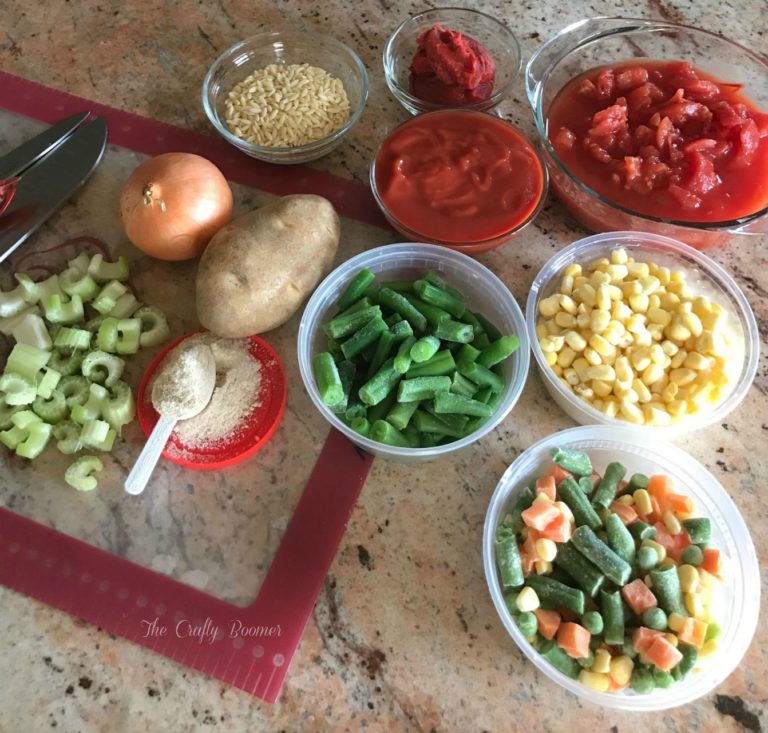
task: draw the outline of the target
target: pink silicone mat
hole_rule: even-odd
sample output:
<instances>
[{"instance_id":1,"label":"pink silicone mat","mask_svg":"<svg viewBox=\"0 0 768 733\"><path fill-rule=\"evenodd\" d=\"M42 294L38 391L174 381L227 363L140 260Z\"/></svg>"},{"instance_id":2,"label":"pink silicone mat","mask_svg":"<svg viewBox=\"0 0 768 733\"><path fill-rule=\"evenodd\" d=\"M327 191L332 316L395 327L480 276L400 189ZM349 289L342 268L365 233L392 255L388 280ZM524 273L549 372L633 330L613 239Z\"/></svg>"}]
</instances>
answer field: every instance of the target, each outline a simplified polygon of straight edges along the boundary
<instances>
[{"instance_id":1,"label":"pink silicone mat","mask_svg":"<svg viewBox=\"0 0 768 733\"><path fill-rule=\"evenodd\" d=\"M305 626L373 460L360 451L336 431L330 431L253 602L246 606L236 605L5 508L0 508L0 583L146 647L271 703L276 699ZM110 143L151 156L171 150L199 153L216 163L231 181L273 194L318 193L331 200L343 216L379 226L384 223L366 186L312 168L270 166L244 156L223 141L86 100L0 71L0 108L50 124L85 109L108 119ZM239 624L237 635L227 634L233 623ZM185 624L178 634L179 619Z\"/></svg>"}]
</instances>

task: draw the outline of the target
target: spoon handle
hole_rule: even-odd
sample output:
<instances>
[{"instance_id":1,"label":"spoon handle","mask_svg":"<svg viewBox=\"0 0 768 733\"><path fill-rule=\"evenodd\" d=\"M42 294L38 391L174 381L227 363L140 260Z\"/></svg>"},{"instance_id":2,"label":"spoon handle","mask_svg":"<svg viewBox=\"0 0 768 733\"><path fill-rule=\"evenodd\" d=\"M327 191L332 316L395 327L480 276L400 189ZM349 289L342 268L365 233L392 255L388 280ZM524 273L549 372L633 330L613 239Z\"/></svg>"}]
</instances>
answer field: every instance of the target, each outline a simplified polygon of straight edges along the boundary
<instances>
[{"instance_id":1,"label":"spoon handle","mask_svg":"<svg viewBox=\"0 0 768 733\"><path fill-rule=\"evenodd\" d=\"M175 418L161 415L146 443L124 483L125 491L130 494L137 495L143 492L166 444L177 422Z\"/></svg>"}]
</instances>

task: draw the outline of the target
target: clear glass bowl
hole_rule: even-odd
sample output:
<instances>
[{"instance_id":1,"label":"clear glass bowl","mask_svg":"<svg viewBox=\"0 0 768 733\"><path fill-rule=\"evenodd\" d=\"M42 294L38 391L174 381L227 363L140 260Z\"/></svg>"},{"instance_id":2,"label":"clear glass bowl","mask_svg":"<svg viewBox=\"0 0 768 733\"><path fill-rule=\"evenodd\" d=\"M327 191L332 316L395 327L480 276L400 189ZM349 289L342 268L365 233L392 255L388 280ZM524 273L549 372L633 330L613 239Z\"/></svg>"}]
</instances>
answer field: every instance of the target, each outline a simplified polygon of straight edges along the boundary
<instances>
[{"instance_id":1,"label":"clear glass bowl","mask_svg":"<svg viewBox=\"0 0 768 733\"><path fill-rule=\"evenodd\" d=\"M484 524L482 552L486 579L495 608L506 630L525 655L551 680L590 703L618 709L647 712L681 706L707 694L726 679L736 667L748 649L756 628L760 605L760 574L756 553L747 526L728 492L705 467L679 448L623 428L608 426L594 426L568 429L554 434L528 448L506 470L493 493ZM556 447L586 451L599 471L603 471L610 461L619 461L627 467L629 474L636 472L669 474L683 493L691 496L696 506L696 515L710 518L712 525L712 544L721 550L726 569L724 582L716 588L715 615L723 630L716 653L699 661L700 672L691 674L667 689L656 689L649 694L637 694L630 690L617 693L597 692L589 689L557 670L534 649L521 633L506 607L496 567L493 542L496 530L520 489L551 466L549 449Z\"/></svg>"},{"instance_id":2,"label":"clear glass bowl","mask_svg":"<svg viewBox=\"0 0 768 733\"><path fill-rule=\"evenodd\" d=\"M486 267L469 257L435 245L406 243L385 245L362 253L348 260L329 274L319 285L306 305L298 330L298 355L300 372L307 392L317 408L329 423L365 450L378 456L406 463L416 463L443 457L475 442L490 432L510 413L520 396L527 377L530 359L528 339L522 313L509 289ZM312 356L325 348L325 337L320 327L336 314L336 302L350 280L361 268L368 268L379 277L389 280L413 279L427 270L435 271L463 293L467 303L473 310L480 311L504 333L516 333L520 339L520 347L505 363L506 388L495 414L472 434L446 445L427 448L402 448L386 445L363 437L353 431L324 404L317 389L312 369Z\"/></svg>"},{"instance_id":3,"label":"clear glass bowl","mask_svg":"<svg viewBox=\"0 0 768 733\"><path fill-rule=\"evenodd\" d=\"M524 140L529 143L531 149L541 170L542 180L542 188L536 205L525 219L501 234L489 239L470 242L447 242L433 238L427 232L414 230L398 219L387 207L379 192L376 177L376 160L383 145L401 128L413 122L410 118L399 125L383 140L371 162L369 180L373 195L384 216L393 228L414 242L423 242L440 245L466 254L475 255L494 249L506 243L519 234L536 219L545 203L548 189L548 171L537 147L520 129L505 120L495 120L513 129ZM431 115L451 114L455 109L443 109L425 113ZM483 113L471 110L470 114L482 115ZM462 113L468 111L464 108L460 109Z\"/></svg>"},{"instance_id":4,"label":"clear glass bowl","mask_svg":"<svg viewBox=\"0 0 768 733\"><path fill-rule=\"evenodd\" d=\"M409 90L410 65L417 49L417 38L424 31L437 24L469 36L486 48L496 64L496 76L492 94L487 99L461 107L481 111L492 110L509 94L518 76L521 66L521 50L516 36L502 23L489 15L478 11L460 8L439 8L422 12L403 21L388 39L383 52L383 63L386 83L393 95L411 115L415 115L424 112L447 108L442 105L428 102L412 95Z\"/></svg>"},{"instance_id":5,"label":"clear glass bowl","mask_svg":"<svg viewBox=\"0 0 768 733\"><path fill-rule=\"evenodd\" d=\"M266 162L282 164L304 163L322 157L335 148L358 121L362 114L368 97L368 79L366 69L357 55L346 45L329 36L310 32L265 32L239 42L227 50L213 63L204 80L202 90L202 102L207 117L223 138L249 156ZM232 88L256 70L271 64L298 64L305 63L322 68L342 82L350 102L350 116L345 124L326 137L301 146L282 148L261 146L245 141L230 131L225 121L225 101Z\"/></svg>"},{"instance_id":6,"label":"clear glass bowl","mask_svg":"<svg viewBox=\"0 0 768 733\"><path fill-rule=\"evenodd\" d=\"M547 112L554 97L574 77L593 68L639 58L662 60L683 60L723 81L743 84L746 95L762 110L768 110L768 63L765 58L712 32L661 21L623 18L598 17L577 22L567 27L540 47L529 60L525 72L526 91L533 113L540 144L549 170L552 188L572 214L585 226L594 231L628 230L645 231L675 238L701 249L725 243L734 235L768 234L768 207L740 220L717 222L691 222L660 219L628 209L595 192L566 167L556 154L549 140L547 125Z\"/></svg>"},{"instance_id":7,"label":"clear glass bowl","mask_svg":"<svg viewBox=\"0 0 768 733\"><path fill-rule=\"evenodd\" d=\"M737 284L719 264L698 250L675 240L657 235L640 232L612 232L587 237L572 243L558 252L539 271L530 289L526 306L526 322L535 360L546 389L563 411L579 424L602 424L644 431L648 434L672 437L722 421L744 399L755 377L760 351L760 338L754 314L746 298ZM631 426L625 421L607 416L563 386L545 359L536 335L539 302L557 289L565 267L571 263L586 264L601 257L609 256L610 250L622 247L638 261L652 262L686 272L686 281L694 292L710 297L725 309L734 347L731 357L734 366L730 386L724 390L721 400L709 409L682 418L668 427Z\"/></svg>"}]
</instances>

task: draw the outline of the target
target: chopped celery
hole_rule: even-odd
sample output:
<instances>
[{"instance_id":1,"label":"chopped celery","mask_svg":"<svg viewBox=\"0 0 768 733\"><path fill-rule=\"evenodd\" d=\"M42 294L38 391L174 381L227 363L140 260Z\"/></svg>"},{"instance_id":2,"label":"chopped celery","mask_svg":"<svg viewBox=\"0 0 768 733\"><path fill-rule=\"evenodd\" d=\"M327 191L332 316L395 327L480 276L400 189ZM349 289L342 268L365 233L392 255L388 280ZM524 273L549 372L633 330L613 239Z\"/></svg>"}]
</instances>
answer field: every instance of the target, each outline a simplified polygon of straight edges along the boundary
<instances>
[{"instance_id":1,"label":"chopped celery","mask_svg":"<svg viewBox=\"0 0 768 733\"><path fill-rule=\"evenodd\" d=\"M98 348L105 352L115 353L117 349L118 333L118 319L110 316L109 317L101 316L102 320L99 326L97 336L97 344Z\"/></svg>"},{"instance_id":2,"label":"chopped celery","mask_svg":"<svg viewBox=\"0 0 768 733\"><path fill-rule=\"evenodd\" d=\"M86 252L82 252L68 262L69 269L79 272L83 274L87 273L90 262L90 257Z\"/></svg>"},{"instance_id":3,"label":"chopped celery","mask_svg":"<svg viewBox=\"0 0 768 733\"><path fill-rule=\"evenodd\" d=\"M62 376L69 376L79 373L83 355L75 351L69 354L65 354L61 351L55 349L51 354L49 366L62 374Z\"/></svg>"},{"instance_id":4,"label":"chopped celery","mask_svg":"<svg viewBox=\"0 0 768 733\"><path fill-rule=\"evenodd\" d=\"M46 367L41 378L38 374L37 387L37 395L45 399L50 398L51 394L61 380L62 374L54 369Z\"/></svg>"},{"instance_id":5,"label":"chopped celery","mask_svg":"<svg viewBox=\"0 0 768 733\"><path fill-rule=\"evenodd\" d=\"M34 313L26 313L18 322L12 331L13 338L19 343L26 344L44 350L50 350L52 347L52 341L44 321L41 316Z\"/></svg>"},{"instance_id":6,"label":"chopped celery","mask_svg":"<svg viewBox=\"0 0 768 733\"><path fill-rule=\"evenodd\" d=\"M4 392L4 400L6 404L10 406L21 405L27 405L33 402L36 396L36 387L34 382L30 381L16 373L10 373L0 375L0 392Z\"/></svg>"},{"instance_id":7,"label":"chopped celery","mask_svg":"<svg viewBox=\"0 0 768 733\"><path fill-rule=\"evenodd\" d=\"M67 469L65 473L65 481L73 488L79 491L89 491L94 490L97 486L97 480L90 474L103 470L103 462L97 457L88 455L76 459Z\"/></svg>"},{"instance_id":8,"label":"chopped celery","mask_svg":"<svg viewBox=\"0 0 768 733\"><path fill-rule=\"evenodd\" d=\"M79 375L70 375L62 378L59 386L59 390L64 396L67 407L71 409L74 405L84 405L87 401L89 397L90 382L84 377Z\"/></svg>"},{"instance_id":9,"label":"chopped celery","mask_svg":"<svg viewBox=\"0 0 768 733\"><path fill-rule=\"evenodd\" d=\"M141 320L141 326L140 345L143 347L149 347L156 346L168 339L170 335L170 329L165 316L158 308L150 306L142 306L132 316Z\"/></svg>"},{"instance_id":10,"label":"chopped celery","mask_svg":"<svg viewBox=\"0 0 768 733\"><path fill-rule=\"evenodd\" d=\"M42 314L40 308L36 305L31 305L16 315L5 318L0 318L0 333L7 335L12 335L13 330L24 317L29 314Z\"/></svg>"},{"instance_id":11,"label":"chopped celery","mask_svg":"<svg viewBox=\"0 0 768 733\"><path fill-rule=\"evenodd\" d=\"M94 298L100 290L98 283L86 272L70 268L61 273L60 278L60 284L65 293L71 296L77 295L81 297L83 301L88 301Z\"/></svg>"},{"instance_id":12,"label":"chopped celery","mask_svg":"<svg viewBox=\"0 0 768 733\"><path fill-rule=\"evenodd\" d=\"M54 340L54 346L58 349L76 351L89 349L92 335L90 331L83 329L68 327L64 326L56 334Z\"/></svg>"},{"instance_id":13,"label":"chopped celery","mask_svg":"<svg viewBox=\"0 0 768 733\"><path fill-rule=\"evenodd\" d=\"M92 383L89 388L89 396L87 401L81 405L74 405L71 409L71 418L77 423L83 425L89 420L100 418L102 407L108 395L108 391L100 385Z\"/></svg>"},{"instance_id":14,"label":"chopped celery","mask_svg":"<svg viewBox=\"0 0 768 733\"><path fill-rule=\"evenodd\" d=\"M118 431L125 425L129 424L135 416L136 409L133 394L129 385L122 381L116 381L110 390L110 396L104 404L102 410L102 416L114 429Z\"/></svg>"},{"instance_id":15,"label":"chopped celery","mask_svg":"<svg viewBox=\"0 0 768 733\"><path fill-rule=\"evenodd\" d=\"M39 282L35 282L27 275L22 273L18 273L14 276L24 290L27 301L31 303L35 303L43 301L54 294L63 295L60 285L59 276L55 274L43 281Z\"/></svg>"},{"instance_id":16,"label":"chopped celery","mask_svg":"<svg viewBox=\"0 0 768 733\"><path fill-rule=\"evenodd\" d=\"M26 297L28 292L26 288L19 284L17 287L9 291L0 291L0 317L4 318L16 315L28 307L29 304Z\"/></svg>"},{"instance_id":17,"label":"chopped celery","mask_svg":"<svg viewBox=\"0 0 768 733\"><path fill-rule=\"evenodd\" d=\"M128 318L139 308L140 304L133 293L127 292L118 298L114 306L110 312L110 315L116 318Z\"/></svg>"},{"instance_id":18,"label":"chopped celery","mask_svg":"<svg viewBox=\"0 0 768 733\"><path fill-rule=\"evenodd\" d=\"M105 421L95 419L88 421L84 424L80 435L80 439L83 445L103 451L111 451L116 435L116 431Z\"/></svg>"},{"instance_id":19,"label":"chopped celery","mask_svg":"<svg viewBox=\"0 0 768 733\"><path fill-rule=\"evenodd\" d=\"M110 313L115 306L116 302L121 296L127 292L127 287L117 280L111 280L101 291L96 297L92 303L92 307L101 314L106 315Z\"/></svg>"},{"instance_id":20,"label":"chopped celery","mask_svg":"<svg viewBox=\"0 0 768 733\"><path fill-rule=\"evenodd\" d=\"M7 430L0 432L0 440L8 449L15 450L20 443L27 438L28 434L26 430L14 426Z\"/></svg>"},{"instance_id":21,"label":"chopped celery","mask_svg":"<svg viewBox=\"0 0 768 733\"><path fill-rule=\"evenodd\" d=\"M99 282L105 282L113 280L118 281L127 279L129 272L129 267L127 259L121 255L116 262L109 262L104 260L103 255L99 254L95 254L91 259L88 268L88 273Z\"/></svg>"},{"instance_id":22,"label":"chopped celery","mask_svg":"<svg viewBox=\"0 0 768 733\"><path fill-rule=\"evenodd\" d=\"M75 453L82 449L82 443L80 439L81 427L69 419L54 425L53 432L54 437L57 441L57 448L61 453L70 455Z\"/></svg>"},{"instance_id":23,"label":"chopped celery","mask_svg":"<svg viewBox=\"0 0 768 733\"><path fill-rule=\"evenodd\" d=\"M83 322L84 317L83 299L78 295L72 295L69 300L64 300L60 294L52 294L43 301L43 305L47 320L55 324Z\"/></svg>"},{"instance_id":24,"label":"chopped celery","mask_svg":"<svg viewBox=\"0 0 768 733\"><path fill-rule=\"evenodd\" d=\"M50 352L30 345L17 343L13 348L7 360L5 368L6 372L20 375L33 384L36 384L36 378L38 373L48 362L51 356Z\"/></svg>"},{"instance_id":25,"label":"chopped celery","mask_svg":"<svg viewBox=\"0 0 768 733\"><path fill-rule=\"evenodd\" d=\"M42 420L36 413L31 410L26 409L14 414L11 420L12 424L22 430L28 430L30 426L36 423L42 422Z\"/></svg>"},{"instance_id":26,"label":"chopped celery","mask_svg":"<svg viewBox=\"0 0 768 733\"><path fill-rule=\"evenodd\" d=\"M36 423L31 424L28 429L28 434L25 440L16 446L16 455L30 459L37 458L46 446L50 438L52 431L52 425L41 421Z\"/></svg>"},{"instance_id":27,"label":"chopped celery","mask_svg":"<svg viewBox=\"0 0 768 733\"><path fill-rule=\"evenodd\" d=\"M69 411L66 404L66 400L64 394L58 390L54 390L51 394L50 398L46 399L40 396L37 397L32 404L32 410L43 420L51 424L55 424L64 420L67 416Z\"/></svg>"},{"instance_id":28,"label":"chopped celery","mask_svg":"<svg viewBox=\"0 0 768 733\"><path fill-rule=\"evenodd\" d=\"M121 354L133 354L137 352L140 344L141 320L136 318L130 319L120 319L117 324L118 338L116 345L117 352Z\"/></svg>"},{"instance_id":29,"label":"chopped celery","mask_svg":"<svg viewBox=\"0 0 768 733\"><path fill-rule=\"evenodd\" d=\"M116 383L121 376L125 365L124 360L114 355L106 353L103 351L92 351L83 358L81 369L83 376L91 381L99 384L103 384L109 387Z\"/></svg>"},{"instance_id":30,"label":"chopped celery","mask_svg":"<svg viewBox=\"0 0 768 733\"><path fill-rule=\"evenodd\" d=\"M26 409L21 405L8 405L4 401L0 401L0 430L7 430L13 425L12 420L13 415L21 410Z\"/></svg>"}]
</instances>

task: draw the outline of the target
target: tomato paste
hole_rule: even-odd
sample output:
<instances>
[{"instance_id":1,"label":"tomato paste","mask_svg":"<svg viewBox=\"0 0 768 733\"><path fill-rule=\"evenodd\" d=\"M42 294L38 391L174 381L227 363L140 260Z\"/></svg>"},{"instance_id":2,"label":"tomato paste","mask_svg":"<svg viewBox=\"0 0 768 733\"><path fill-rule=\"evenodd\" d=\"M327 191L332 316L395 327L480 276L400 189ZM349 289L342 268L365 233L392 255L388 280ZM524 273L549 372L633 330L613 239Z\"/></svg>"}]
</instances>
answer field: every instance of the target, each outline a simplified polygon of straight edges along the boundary
<instances>
[{"instance_id":1,"label":"tomato paste","mask_svg":"<svg viewBox=\"0 0 768 733\"><path fill-rule=\"evenodd\" d=\"M410 67L410 91L416 97L427 102L449 106L461 106L486 99L492 95L495 77L495 62L487 50L473 38L456 31L448 29L436 24L419 35L417 39L418 48Z\"/></svg>"},{"instance_id":2,"label":"tomato paste","mask_svg":"<svg viewBox=\"0 0 768 733\"><path fill-rule=\"evenodd\" d=\"M719 81L685 62L642 61L591 70L568 83L554 99L548 112L548 126L551 144L566 168L593 191L630 210L664 219L697 222L719 222L745 217L768 206L768 116L741 93L741 85Z\"/></svg>"},{"instance_id":3,"label":"tomato paste","mask_svg":"<svg viewBox=\"0 0 768 733\"><path fill-rule=\"evenodd\" d=\"M417 116L397 128L383 143L375 159L375 182L378 195L391 216L403 226L424 237L436 241L461 244L481 242L509 232L526 222L534 212L543 194L544 176L542 165L531 143L511 125L494 116L472 111L446 110Z\"/></svg>"}]
</instances>

